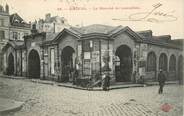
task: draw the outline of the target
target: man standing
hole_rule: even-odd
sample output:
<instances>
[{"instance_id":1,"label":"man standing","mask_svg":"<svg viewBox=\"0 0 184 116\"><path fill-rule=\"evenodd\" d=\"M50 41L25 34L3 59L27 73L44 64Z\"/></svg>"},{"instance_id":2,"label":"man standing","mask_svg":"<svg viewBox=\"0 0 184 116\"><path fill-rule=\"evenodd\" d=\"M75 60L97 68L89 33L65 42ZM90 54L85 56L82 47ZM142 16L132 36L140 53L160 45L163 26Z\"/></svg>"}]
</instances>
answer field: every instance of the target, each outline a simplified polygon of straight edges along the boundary
<instances>
[{"instance_id":1,"label":"man standing","mask_svg":"<svg viewBox=\"0 0 184 116\"><path fill-rule=\"evenodd\" d=\"M165 75L162 70L161 68L160 71L158 75L158 80L160 88L159 89L159 94L162 94L163 92L163 88L165 84L166 79Z\"/></svg>"}]
</instances>

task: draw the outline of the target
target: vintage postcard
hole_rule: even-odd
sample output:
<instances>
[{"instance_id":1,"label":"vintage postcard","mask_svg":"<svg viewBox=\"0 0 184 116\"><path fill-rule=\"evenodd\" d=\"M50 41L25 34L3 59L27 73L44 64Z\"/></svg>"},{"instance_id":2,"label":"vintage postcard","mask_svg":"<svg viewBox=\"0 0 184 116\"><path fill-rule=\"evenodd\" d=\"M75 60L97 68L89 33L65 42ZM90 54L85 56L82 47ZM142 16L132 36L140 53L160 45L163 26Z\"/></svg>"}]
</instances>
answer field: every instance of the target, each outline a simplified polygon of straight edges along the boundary
<instances>
[{"instance_id":1,"label":"vintage postcard","mask_svg":"<svg viewBox=\"0 0 184 116\"><path fill-rule=\"evenodd\" d=\"M0 116L183 116L183 97L183 85L184 35L184 0L28 0L0 0Z\"/></svg>"}]
</instances>

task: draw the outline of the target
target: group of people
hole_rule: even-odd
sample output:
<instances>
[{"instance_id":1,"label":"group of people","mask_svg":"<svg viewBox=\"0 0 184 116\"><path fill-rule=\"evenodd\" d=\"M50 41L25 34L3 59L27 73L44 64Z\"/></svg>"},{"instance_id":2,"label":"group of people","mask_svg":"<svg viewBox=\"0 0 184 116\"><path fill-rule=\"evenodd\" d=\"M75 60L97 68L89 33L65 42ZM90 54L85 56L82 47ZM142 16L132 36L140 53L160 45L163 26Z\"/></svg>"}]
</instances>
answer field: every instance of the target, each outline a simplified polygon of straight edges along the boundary
<instances>
[{"instance_id":1,"label":"group of people","mask_svg":"<svg viewBox=\"0 0 184 116\"><path fill-rule=\"evenodd\" d=\"M144 80L143 75L140 75L139 72L135 71L134 72L133 74L134 82L135 83L143 84L144 82Z\"/></svg>"},{"instance_id":2,"label":"group of people","mask_svg":"<svg viewBox=\"0 0 184 116\"><path fill-rule=\"evenodd\" d=\"M102 87L104 91L108 91L110 86L110 79L109 72L108 71L104 71L102 77ZM165 84L166 78L165 74L164 73L161 68L160 71L158 75L159 89L158 93L161 94L163 93L163 88ZM144 79L139 78L142 80Z\"/></svg>"},{"instance_id":3,"label":"group of people","mask_svg":"<svg viewBox=\"0 0 184 116\"><path fill-rule=\"evenodd\" d=\"M106 68L104 65L102 72L102 88L104 91L108 91L110 86L110 78L109 71L111 71L111 69L107 66ZM158 75L159 89L158 93L161 94L163 93L163 88L165 84L166 78L166 77L163 71L162 70L161 68L160 71ZM139 76L139 80L138 77L138 73L134 72L133 77L134 75L134 80L137 84L140 80L140 83L144 83L144 79ZM73 75L72 73L73 80L73 84L76 84L77 80L76 82L78 76L78 72L77 70L73 70Z\"/></svg>"}]
</instances>

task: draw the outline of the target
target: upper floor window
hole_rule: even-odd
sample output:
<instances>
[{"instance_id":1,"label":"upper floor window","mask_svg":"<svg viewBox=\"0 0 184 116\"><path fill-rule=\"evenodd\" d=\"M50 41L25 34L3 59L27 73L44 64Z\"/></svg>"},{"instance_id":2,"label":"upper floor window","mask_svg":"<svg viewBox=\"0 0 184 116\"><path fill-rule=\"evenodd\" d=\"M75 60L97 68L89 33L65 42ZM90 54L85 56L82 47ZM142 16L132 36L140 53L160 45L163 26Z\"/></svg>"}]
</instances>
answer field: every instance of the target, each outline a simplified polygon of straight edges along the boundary
<instances>
[{"instance_id":1,"label":"upper floor window","mask_svg":"<svg viewBox=\"0 0 184 116\"><path fill-rule=\"evenodd\" d=\"M4 20L2 19L0 19L0 26L4 26Z\"/></svg>"},{"instance_id":2,"label":"upper floor window","mask_svg":"<svg viewBox=\"0 0 184 116\"><path fill-rule=\"evenodd\" d=\"M2 30L0 30L0 40L1 42L4 38L5 40L5 32Z\"/></svg>"},{"instance_id":3,"label":"upper floor window","mask_svg":"<svg viewBox=\"0 0 184 116\"><path fill-rule=\"evenodd\" d=\"M29 33L24 33L24 36L27 36L28 34Z\"/></svg>"},{"instance_id":4,"label":"upper floor window","mask_svg":"<svg viewBox=\"0 0 184 116\"><path fill-rule=\"evenodd\" d=\"M18 33L17 32L13 32L13 39L16 40L18 39Z\"/></svg>"}]
</instances>

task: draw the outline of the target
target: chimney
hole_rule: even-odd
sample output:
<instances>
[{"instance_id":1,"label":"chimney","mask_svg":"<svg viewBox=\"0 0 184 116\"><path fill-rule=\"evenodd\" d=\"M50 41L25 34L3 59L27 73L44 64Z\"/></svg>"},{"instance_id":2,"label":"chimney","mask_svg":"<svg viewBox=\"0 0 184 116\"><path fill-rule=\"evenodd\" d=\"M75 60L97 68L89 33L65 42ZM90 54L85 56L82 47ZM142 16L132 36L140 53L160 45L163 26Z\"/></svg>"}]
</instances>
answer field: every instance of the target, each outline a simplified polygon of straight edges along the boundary
<instances>
[{"instance_id":1,"label":"chimney","mask_svg":"<svg viewBox=\"0 0 184 116\"><path fill-rule=\"evenodd\" d=\"M49 14L48 12L45 16L45 20L48 20L51 16L50 12Z\"/></svg>"},{"instance_id":2,"label":"chimney","mask_svg":"<svg viewBox=\"0 0 184 116\"><path fill-rule=\"evenodd\" d=\"M5 10L9 15L9 6L10 5L6 4L5 9Z\"/></svg>"},{"instance_id":3,"label":"chimney","mask_svg":"<svg viewBox=\"0 0 184 116\"><path fill-rule=\"evenodd\" d=\"M31 33L33 34L38 33L38 29L37 31L36 26L35 22L32 26Z\"/></svg>"}]
</instances>

